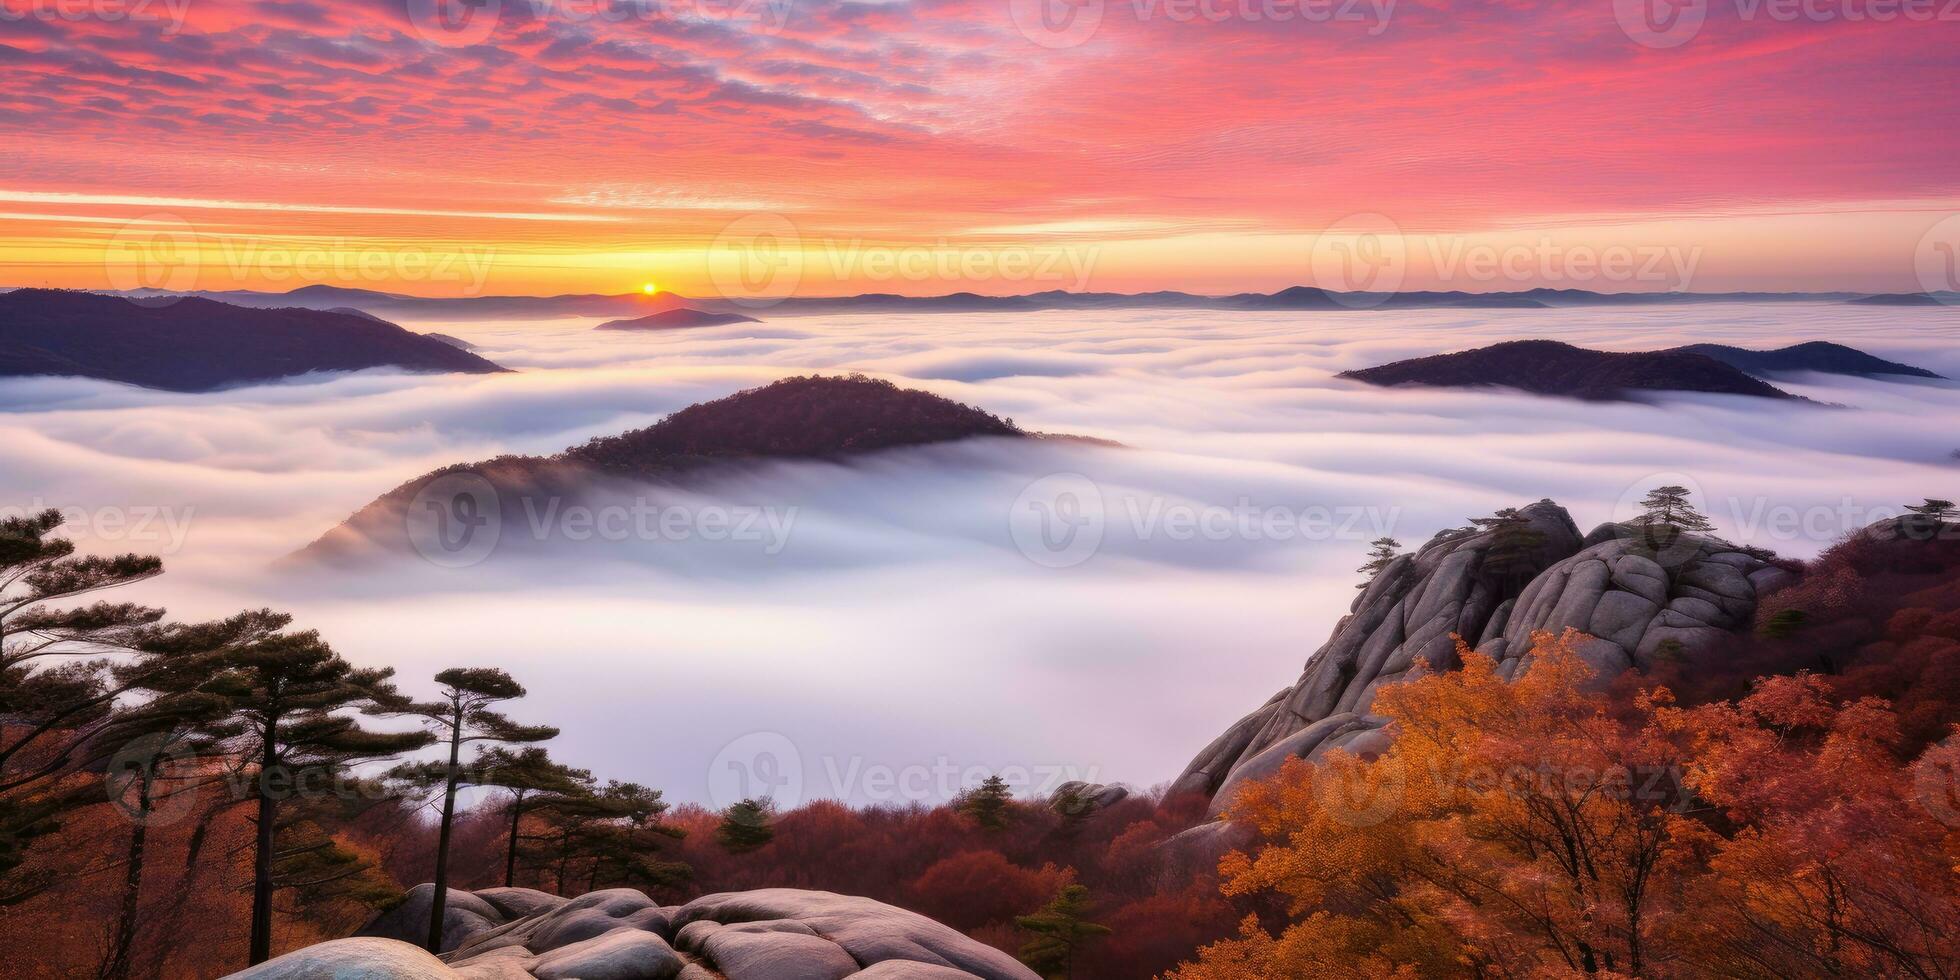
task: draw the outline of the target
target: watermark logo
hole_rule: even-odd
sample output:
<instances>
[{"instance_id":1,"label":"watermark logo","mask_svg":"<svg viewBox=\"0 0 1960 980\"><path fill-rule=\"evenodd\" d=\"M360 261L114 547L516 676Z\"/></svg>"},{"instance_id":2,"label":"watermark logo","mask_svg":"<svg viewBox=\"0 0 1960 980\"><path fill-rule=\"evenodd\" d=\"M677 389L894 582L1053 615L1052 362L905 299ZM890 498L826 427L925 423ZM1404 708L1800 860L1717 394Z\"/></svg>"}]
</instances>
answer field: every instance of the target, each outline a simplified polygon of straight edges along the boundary
<instances>
[{"instance_id":1,"label":"watermark logo","mask_svg":"<svg viewBox=\"0 0 1960 980\"><path fill-rule=\"evenodd\" d=\"M1538 284L1571 286L1607 284L1637 284L1678 292L1689 288L1704 254L1701 245L1642 243L1587 244L1562 242L1543 235L1530 242L1491 243L1473 242L1458 236L1431 236L1424 239L1426 258L1439 279L1444 283L1525 288Z\"/></svg>"},{"instance_id":2,"label":"watermark logo","mask_svg":"<svg viewBox=\"0 0 1960 980\"><path fill-rule=\"evenodd\" d=\"M1616 499L1611 514L1611 521L1622 526L1622 535L1634 541L1641 554L1666 568L1676 568L1694 557L1700 550L1700 539L1666 523L1651 511L1647 503L1650 495L1660 488L1680 488L1686 491L1684 499L1691 505L1707 499L1699 483L1686 473L1661 472L1644 476L1627 486Z\"/></svg>"},{"instance_id":3,"label":"watermark logo","mask_svg":"<svg viewBox=\"0 0 1960 980\"><path fill-rule=\"evenodd\" d=\"M1353 308L1371 308L1387 302L1400 287L1407 272L1408 260L1406 239L1398 225L1385 215L1370 212L1351 215L1336 222L1316 236L1310 251L1311 281L1328 291L1334 301Z\"/></svg>"},{"instance_id":4,"label":"watermark logo","mask_svg":"<svg viewBox=\"0 0 1960 980\"><path fill-rule=\"evenodd\" d=\"M461 568L476 565L489 557L496 547L502 530L501 502L495 487L483 476L470 472L457 472L428 481L413 497L405 515L408 537L415 550L426 560L440 567Z\"/></svg>"},{"instance_id":5,"label":"watermark logo","mask_svg":"<svg viewBox=\"0 0 1960 980\"><path fill-rule=\"evenodd\" d=\"M1948 304L1960 301L1960 214L1953 214L1935 224L1921 239L1915 251L1915 270L1918 280L1925 292Z\"/></svg>"},{"instance_id":6,"label":"watermark logo","mask_svg":"<svg viewBox=\"0 0 1960 980\"><path fill-rule=\"evenodd\" d=\"M1615 17L1623 33L1637 44L1656 50L1670 49L1689 43L1701 30L1708 15L1708 0L1614 0Z\"/></svg>"},{"instance_id":7,"label":"watermark logo","mask_svg":"<svg viewBox=\"0 0 1960 980\"><path fill-rule=\"evenodd\" d=\"M164 38L174 37L183 31L192 0L0 0L0 23L17 22L32 18L45 22L79 22L92 20L113 23L162 24L159 35Z\"/></svg>"},{"instance_id":8,"label":"watermark logo","mask_svg":"<svg viewBox=\"0 0 1960 980\"><path fill-rule=\"evenodd\" d=\"M197 792L171 786L172 780L196 768L197 758L185 744L166 733L150 733L122 745L110 758L105 769L105 789L108 800L130 823L153 827L167 827L180 822L195 809Z\"/></svg>"},{"instance_id":9,"label":"watermark logo","mask_svg":"<svg viewBox=\"0 0 1960 980\"><path fill-rule=\"evenodd\" d=\"M1050 49L1064 49L1076 47L1090 40L1099 29L1105 12L1105 0L1009 0L1009 10L1012 21L1023 37L1036 45Z\"/></svg>"},{"instance_id":10,"label":"watermark logo","mask_svg":"<svg viewBox=\"0 0 1960 980\"><path fill-rule=\"evenodd\" d=\"M1722 0L1724 15L1746 25L1767 21L1782 24L1934 23L1960 21L1960 4L1950 0ZM1662 50L1680 47L1695 39L1702 32L1716 0L1613 0L1616 21L1627 38L1647 48Z\"/></svg>"},{"instance_id":11,"label":"watermark logo","mask_svg":"<svg viewBox=\"0 0 1960 980\"><path fill-rule=\"evenodd\" d=\"M497 28L501 17L502 0L406 0L406 13L416 35L433 44L456 48L472 46L485 42Z\"/></svg>"},{"instance_id":12,"label":"watermark logo","mask_svg":"<svg viewBox=\"0 0 1960 980\"><path fill-rule=\"evenodd\" d=\"M1036 564L1055 569L1069 568L1085 562L1096 553L1102 543L1106 522L1105 504L1100 486L1080 473L1058 473L1043 477L1024 488L1013 503L1009 515L1010 535L1021 553Z\"/></svg>"},{"instance_id":13,"label":"watermark logo","mask_svg":"<svg viewBox=\"0 0 1960 980\"><path fill-rule=\"evenodd\" d=\"M708 775L709 801L719 810L746 800L768 800L779 809L790 809L802 802L804 777L802 756L794 742L778 732L760 731L744 735L725 746L712 760Z\"/></svg>"},{"instance_id":14,"label":"watermark logo","mask_svg":"<svg viewBox=\"0 0 1960 980\"><path fill-rule=\"evenodd\" d=\"M133 220L120 227L105 246L103 260L106 277L111 288L119 291L158 290L167 293L181 293L196 289L201 264L196 233L191 225L174 214L152 213ZM182 297L165 296L143 299L145 305L167 305Z\"/></svg>"},{"instance_id":15,"label":"watermark logo","mask_svg":"<svg viewBox=\"0 0 1960 980\"><path fill-rule=\"evenodd\" d=\"M792 295L802 279L805 259L802 239L794 223L780 214L751 214L730 223L713 239L705 255L710 279L719 295L740 305L757 308L771 306Z\"/></svg>"},{"instance_id":16,"label":"watermark logo","mask_svg":"<svg viewBox=\"0 0 1960 980\"><path fill-rule=\"evenodd\" d=\"M139 548L148 553L163 555L176 554L185 546L196 515L195 505L134 504L126 505L105 505L92 508L51 505L37 495L24 506L0 505L0 520L24 518L53 508L61 513L64 528L72 535L98 542Z\"/></svg>"},{"instance_id":17,"label":"watermark logo","mask_svg":"<svg viewBox=\"0 0 1960 980\"><path fill-rule=\"evenodd\" d=\"M1337 823L1352 828L1365 828L1379 825L1397 813L1407 792L1407 779L1405 767L1399 756L1389 755L1370 763L1352 759L1340 759L1318 767L1311 784L1312 793L1319 806Z\"/></svg>"}]
</instances>

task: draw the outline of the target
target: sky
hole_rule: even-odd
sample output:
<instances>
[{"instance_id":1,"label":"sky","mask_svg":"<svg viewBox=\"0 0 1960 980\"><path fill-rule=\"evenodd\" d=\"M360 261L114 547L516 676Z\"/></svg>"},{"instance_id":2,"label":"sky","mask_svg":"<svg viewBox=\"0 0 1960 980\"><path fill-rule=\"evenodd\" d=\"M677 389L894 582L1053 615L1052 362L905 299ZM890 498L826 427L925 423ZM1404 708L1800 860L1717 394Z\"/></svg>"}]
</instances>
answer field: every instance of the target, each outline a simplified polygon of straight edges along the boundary
<instances>
[{"instance_id":1,"label":"sky","mask_svg":"<svg viewBox=\"0 0 1960 980\"><path fill-rule=\"evenodd\" d=\"M1616 0L893 0L0 0L0 285L282 290L320 284L440 296L669 290L685 295L1018 292L1052 289L1237 291L1311 284L1337 288L1912 291L1951 287L1960 229L1959 9L1944 0Z\"/></svg>"},{"instance_id":2,"label":"sky","mask_svg":"<svg viewBox=\"0 0 1960 980\"><path fill-rule=\"evenodd\" d=\"M1510 338L1556 336L1592 348L1639 351L1707 340L1762 348L1824 337L1956 378L1960 356L1952 310L1829 303L1719 304L1585 309L1292 312L1140 311L794 317L683 331L594 331L595 318L410 324L459 335L514 372L494 375L334 374L190 395L74 378L0 379L0 514L60 506L82 551L160 554L166 573L120 594L190 622L266 606L288 611L356 664L394 666L406 691L430 697L436 671L458 665L500 665L531 690L510 714L563 727L552 753L601 775L659 786L673 799L724 806L757 793L729 779L774 765L777 801L930 802L999 770L1029 793L1069 777L1150 786L1170 779L1215 736L1293 680L1350 605L1371 540L1388 534L1410 549L1471 517L1552 497L1586 530L1629 516L1654 485L1684 485L1724 537L1799 558L1924 496L1953 497L1960 390L1952 381L1804 376L1777 382L1812 403L1673 393L1640 403L1586 403L1495 391L1381 389L1334 377L1344 370ZM543 507L504 521L485 554L406 549L348 566L318 567L284 560L387 490L449 464L513 453L543 454L648 424L679 408L794 374L863 371L1007 416L1029 429L1104 438L1122 446L979 439L840 462L783 462L682 484L620 488L578 498L603 516L591 522ZM1046 512L1094 519L1059 537L1028 521ZM660 521L608 522L644 502Z\"/></svg>"}]
</instances>

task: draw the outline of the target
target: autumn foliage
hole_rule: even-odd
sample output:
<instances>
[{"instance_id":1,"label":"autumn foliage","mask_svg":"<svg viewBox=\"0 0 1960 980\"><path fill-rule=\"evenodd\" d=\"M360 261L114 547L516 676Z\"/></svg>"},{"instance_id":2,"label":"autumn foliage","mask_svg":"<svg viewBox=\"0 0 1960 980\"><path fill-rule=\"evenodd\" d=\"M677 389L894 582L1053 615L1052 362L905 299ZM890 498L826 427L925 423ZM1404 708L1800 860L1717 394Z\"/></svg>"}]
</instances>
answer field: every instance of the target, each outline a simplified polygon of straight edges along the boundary
<instances>
[{"instance_id":1,"label":"autumn foliage","mask_svg":"<svg viewBox=\"0 0 1960 980\"><path fill-rule=\"evenodd\" d=\"M1626 699L1602 691L1572 649L1582 634L1537 635L1532 667L1515 684L1502 681L1489 659L1462 648L1463 670L1431 675L1382 692L1375 709L1390 719L1397 737L1381 757L1367 761L1337 751L1319 766L1298 761L1239 795L1232 815L1256 827L1263 845L1221 862L1227 895L1278 897L1285 911L1274 922L1246 918L1239 936L1208 946L1175 980L1320 976L1954 976L1960 964L1960 824L1953 782L1960 738L1901 761L1898 716L1881 698L1845 699L1817 675L1770 677L1741 699L1682 708L1664 687Z\"/></svg>"}]
</instances>

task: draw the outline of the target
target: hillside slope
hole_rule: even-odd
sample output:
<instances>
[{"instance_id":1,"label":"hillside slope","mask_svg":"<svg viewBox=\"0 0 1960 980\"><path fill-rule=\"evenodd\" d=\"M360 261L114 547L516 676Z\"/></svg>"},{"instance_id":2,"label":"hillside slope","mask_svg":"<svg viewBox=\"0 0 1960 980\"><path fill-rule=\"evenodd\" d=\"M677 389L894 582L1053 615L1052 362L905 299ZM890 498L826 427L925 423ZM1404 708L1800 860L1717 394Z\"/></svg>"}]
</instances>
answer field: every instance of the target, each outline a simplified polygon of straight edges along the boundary
<instances>
[{"instance_id":1,"label":"hillside slope","mask_svg":"<svg viewBox=\"0 0 1960 980\"><path fill-rule=\"evenodd\" d=\"M192 297L158 305L80 291L24 289L0 294L0 376L60 375L86 377L172 391L199 392L245 383L269 381L309 373L392 367L421 372L494 373L505 369L479 356L362 313L297 309L253 309Z\"/></svg>"}]
</instances>

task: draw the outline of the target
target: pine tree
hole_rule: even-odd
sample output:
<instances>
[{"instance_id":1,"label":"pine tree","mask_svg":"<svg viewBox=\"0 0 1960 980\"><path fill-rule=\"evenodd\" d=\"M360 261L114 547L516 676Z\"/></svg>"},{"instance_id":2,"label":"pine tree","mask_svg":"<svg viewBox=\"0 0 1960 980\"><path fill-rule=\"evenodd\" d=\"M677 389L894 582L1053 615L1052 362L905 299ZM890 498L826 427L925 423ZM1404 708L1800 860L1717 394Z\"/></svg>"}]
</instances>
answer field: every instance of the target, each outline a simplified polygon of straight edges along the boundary
<instances>
[{"instance_id":1,"label":"pine tree","mask_svg":"<svg viewBox=\"0 0 1960 980\"><path fill-rule=\"evenodd\" d=\"M18 871L32 842L56 831L66 813L103 801L99 789L62 785L81 763L80 757L111 716L114 702L162 664L160 658L135 650L138 640L162 617L162 610L133 604L102 602L56 609L50 605L144 580L161 572L161 562L155 557L133 555L76 557L72 541L51 536L64 522L59 512L51 509L27 516L0 519L0 714L8 721L0 735L0 907L23 902L54 884L52 875ZM129 659L120 673L112 672L103 655L121 653Z\"/></svg>"},{"instance_id":2,"label":"pine tree","mask_svg":"<svg viewBox=\"0 0 1960 980\"><path fill-rule=\"evenodd\" d=\"M1097 809L1095 801L1074 785L1058 791L1048 805L1059 816L1061 821L1056 830L1056 835L1061 839L1072 840L1079 836L1084 826Z\"/></svg>"},{"instance_id":3,"label":"pine tree","mask_svg":"<svg viewBox=\"0 0 1960 980\"><path fill-rule=\"evenodd\" d=\"M1505 508L1488 517L1470 519L1474 528L1491 536L1484 553L1483 570L1500 584L1508 586L1528 579L1539 570L1539 550L1544 542L1544 535L1532 526L1530 520L1515 508Z\"/></svg>"},{"instance_id":4,"label":"pine tree","mask_svg":"<svg viewBox=\"0 0 1960 980\"><path fill-rule=\"evenodd\" d=\"M1713 523L1698 511L1689 499L1689 489L1676 485L1666 485L1651 490L1641 502L1643 513L1633 522L1645 528L1666 528L1678 532L1707 532L1713 529Z\"/></svg>"},{"instance_id":5,"label":"pine tree","mask_svg":"<svg viewBox=\"0 0 1960 980\"><path fill-rule=\"evenodd\" d=\"M1364 580L1356 585L1357 589L1367 589L1377 575L1399 556L1400 542L1391 537L1384 536L1371 541L1372 549L1368 555L1369 560L1356 571L1364 576Z\"/></svg>"},{"instance_id":6,"label":"pine tree","mask_svg":"<svg viewBox=\"0 0 1960 980\"><path fill-rule=\"evenodd\" d=\"M1004 829L1011 814L1012 794L1005 780L997 774L988 777L976 788L963 795L959 802L959 809L975 821L981 828L992 831Z\"/></svg>"},{"instance_id":7,"label":"pine tree","mask_svg":"<svg viewBox=\"0 0 1960 980\"><path fill-rule=\"evenodd\" d=\"M1088 941L1111 934L1108 926L1088 921L1089 908L1088 889L1080 884L1068 884L1041 910L1030 915L1016 917L1016 926L1025 931L1035 933L1035 937L1020 948L1020 960L1048 980L1069 980L1076 954Z\"/></svg>"},{"instance_id":8,"label":"pine tree","mask_svg":"<svg viewBox=\"0 0 1960 980\"><path fill-rule=\"evenodd\" d=\"M658 859L668 840L684 838L687 831L666 824L660 820L668 809L661 792L638 784L613 781L595 792L541 798L531 812L546 824L542 831L522 837L530 844L521 851L534 867L553 866L553 890L564 893L573 888L574 874L583 868L585 892L597 888L602 883L645 888L675 885L691 879L692 869L683 862Z\"/></svg>"},{"instance_id":9,"label":"pine tree","mask_svg":"<svg viewBox=\"0 0 1960 980\"><path fill-rule=\"evenodd\" d=\"M716 831L717 840L730 853L746 853L773 841L774 831L771 825L775 812L772 800L745 799L724 809L721 822Z\"/></svg>"},{"instance_id":10,"label":"pine tree","mask_svg":"<svg viewBox=\"0 0 1960 980\"><path fill-rule=\"evenodd\" d=\"M472 785L506 789L512 795L507 805L509 813L509 828L506 852L504 886L513 887L519 848L521 822L528 805L557 796L572 796L591 792L592 774L586 770L570 768L553 761L543 747L529 746L514 752L501 746L481 750L472 769Z\"/></svg>"},{"instance_id":11,"label":"pine tree","mask_svg":"<svg viewBox=\"0 0 1960 980\"><path fill-rule=\"evenodd\" d=\"M240 734L227 743L249 778L242 787L246 800L256 806L249 963L256 964L270 958L273 898L282 865L290 882L314 882L292 865L329 858L344 872L343 853L327 839L299 845L279 838L307 832L290 803L306 801L308 787L347 784L351 767L426 746L433 740L426 732L395 733L366 730L348 711L377 715L402 699L391 684L392 668L358 669L343 659L314 632L286 633L290 616L261 609L211 623L168 627L144 642L148 651L200 652L215 657L216 672L180 670L154 677L151 683L167 692L172 688L224 698L226 715L238 725Z\"/></svg>"},{"instance_id":12,"label":"pine tree","mask_svg":"<svg viewBox=\"0 0 1960 980\"><path fill-rule=\"evenodd\" d=\"M124 858L122 893L107 948L97 974L103 980L125 980L130 974L148 846L148 830L160 804L180 794L192 793L217 777L196 762L201 758L223 752L226 741L238 736L242 729L227 715L225 699L193 690L165 694L118 712L96 737L89 767L105 769L106 798L129 819L130 835Z\"/></svg>"},{"instance_id":13,"label":"pine tree","mask_svg":"<svg viewBox=\"0 0 1960 980\"><path fill-rule=\"evenodd\" d=\"M1905 509L1909 512L1924 517L1940 521L1950 520L1954 515L1955 505L1953 501L1934 498L1926 498L1923 504L1917 505L1908 505Z\"/></svg>"},{"instance_id":14,"label":"pine tree","mask_svg":"<svg viewBox=\"0 0 1960 980\"><path fill-rule=\"evenodd\" d=\"M443 687L437 699L421 703L404 699L383 703L390 711L421 717L438 742L447 747L447 762L399 767L394 775L422 789L441 788L441 808L429 924L425 944L432 953L440 952L448 882L448 861L457 790L465 780L459 758L463 745L475 743L527 743L552 739L559 733L555 727L517 724L491 706L522 697L528 692L505 671L495 668L451 668L438 673L434 679Z\"/></svg>"}]
</instances>

